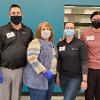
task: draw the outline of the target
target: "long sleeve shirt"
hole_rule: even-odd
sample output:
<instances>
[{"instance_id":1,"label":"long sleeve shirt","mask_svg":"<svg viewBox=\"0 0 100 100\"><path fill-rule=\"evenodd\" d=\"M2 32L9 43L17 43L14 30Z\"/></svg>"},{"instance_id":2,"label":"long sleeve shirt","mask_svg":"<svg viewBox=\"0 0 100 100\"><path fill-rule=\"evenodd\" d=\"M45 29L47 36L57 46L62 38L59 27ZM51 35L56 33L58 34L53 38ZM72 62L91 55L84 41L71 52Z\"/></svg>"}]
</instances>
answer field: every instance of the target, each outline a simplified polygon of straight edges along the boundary
<instances>
[{"instance_id":1,"label":"long sleeve shirt","mask_svg":"<svg viewBox=\"0 0 100 100\"><path fill-rule=\"evenodd\" d=\"M45 67L47 70L50 70L52 57L52 47L50 43L44 40L39 39L35 39L31 41L28 47L27 51L28 65L25 67L24 71L23 80L24 84L28 85L27 86L35 89L46 90L48 89L48 81L44 75L42 71Z\"/></svg>"},{"instance_id":2,"label":"long sleeve shirt","mask_svg":"<svg viewBox=\"0 0 100 100\"><path fill-rule=\"evenodd\" d=\"M87 60L88 62L87 50L86 45L80 40L76 38L75 38L70 42L72 43L67 43L66 40L62 40L62 41L58 43L57 47L58 49L58 71L62 74L68 75L70 76L74 76L74 77L78 75L80 76L83 74L81 73L86 74L87 74Z\"/></svg>"},{"instance_id":3,"label":"long sleeve shirt","mask_svg":"<svg viewBox=\"0 0 100 100\"><path fill-rule=\"evenodd\" d=\"M88 62L88 67L94 69L100 69L100 30L94 30L91 28L89 28L85 30L81 36L81 40L83 40L87 46L88 50L89 61Z\"/></svg>"}]
</instances>

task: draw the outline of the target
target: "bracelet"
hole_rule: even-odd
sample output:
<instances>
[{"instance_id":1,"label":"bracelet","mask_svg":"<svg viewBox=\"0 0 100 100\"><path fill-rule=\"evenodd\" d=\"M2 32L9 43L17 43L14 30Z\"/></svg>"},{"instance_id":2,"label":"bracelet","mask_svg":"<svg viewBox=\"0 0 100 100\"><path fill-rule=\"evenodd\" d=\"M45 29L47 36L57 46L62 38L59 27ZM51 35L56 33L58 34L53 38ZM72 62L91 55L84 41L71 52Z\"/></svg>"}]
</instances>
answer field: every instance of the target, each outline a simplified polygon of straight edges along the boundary
<instances>
[{"instance_id":1,"label":"bracelet","mask_svg":"<svg viewBox=\"0 0 100 100\"><path fill-rule=\"evenodd\" d=\"M82 80L82 82L87 82L87 80Z\"/></svg>"}]
</instances>

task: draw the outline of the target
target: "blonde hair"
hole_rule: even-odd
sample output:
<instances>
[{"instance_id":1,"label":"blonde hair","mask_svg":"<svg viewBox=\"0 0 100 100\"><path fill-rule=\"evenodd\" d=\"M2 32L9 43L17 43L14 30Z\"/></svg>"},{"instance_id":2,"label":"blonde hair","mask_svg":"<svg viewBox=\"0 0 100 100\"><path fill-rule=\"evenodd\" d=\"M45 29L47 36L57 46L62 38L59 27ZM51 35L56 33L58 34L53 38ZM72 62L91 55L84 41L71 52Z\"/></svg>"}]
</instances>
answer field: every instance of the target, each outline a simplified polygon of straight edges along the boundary
<instances>
[{"instance_id":1,"label":"blonde hair","mask_svg":"<svg viewBox=\"0 0 100 100\"><path fill-rule=\"evenodd\" d=\"M51 34L50 38L48 40L51 42L55 41L54 40L54 34L53 30L52 25L51 25L47 22L43 21L45 22L40 23L37 29L35 34L35 38L40 38L41 40L41 29L42 25L44 25L49 28L50 28Z\"/></svg>"}]
</instances>

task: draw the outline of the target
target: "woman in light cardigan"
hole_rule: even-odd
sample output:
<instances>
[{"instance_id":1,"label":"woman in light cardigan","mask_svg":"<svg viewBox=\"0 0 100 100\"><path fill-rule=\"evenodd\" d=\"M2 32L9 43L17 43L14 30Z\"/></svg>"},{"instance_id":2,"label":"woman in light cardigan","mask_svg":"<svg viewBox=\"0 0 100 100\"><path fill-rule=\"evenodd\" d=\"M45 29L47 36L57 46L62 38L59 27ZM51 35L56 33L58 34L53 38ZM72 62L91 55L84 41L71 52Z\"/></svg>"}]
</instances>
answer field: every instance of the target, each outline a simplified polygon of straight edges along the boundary
<instances>
[{"instance_id":1,"label":"woman in light cardigan","mask_svg":"<svg viewBox=\"0 0 100 100\"><path fill-rule=\"evenodd\" d=\"M30 94L31 100L45 100L47 91L48 89L48 80L52 78L52 74L50 70L52 58L52 43L54 35L52 27L48 22L43 22L41 23L40 23L36 32L36 38L31 41L28 47L27 52L27 57L28 63L24 70L23 80L24 84L28 86Z\"/></svg>"}]
</instances>

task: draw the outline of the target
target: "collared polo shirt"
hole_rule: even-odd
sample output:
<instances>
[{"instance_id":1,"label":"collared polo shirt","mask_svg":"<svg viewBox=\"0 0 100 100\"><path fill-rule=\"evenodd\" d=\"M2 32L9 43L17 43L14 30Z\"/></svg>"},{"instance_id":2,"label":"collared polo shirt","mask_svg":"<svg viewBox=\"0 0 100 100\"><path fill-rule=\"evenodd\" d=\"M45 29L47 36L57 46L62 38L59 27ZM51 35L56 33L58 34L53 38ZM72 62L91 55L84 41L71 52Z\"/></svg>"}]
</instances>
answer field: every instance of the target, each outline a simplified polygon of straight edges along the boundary
<instances>
[{"instance_id":1,"label":"collared polo shirt","mask_svg":"<svg viewBox=\"0 0 100 100\"><path fill-rule=\"evenodd\" d=\"M0 43L1 59L1 66L8 68L10 68L14 69L19 68L25 66L27 62L26 59L26 52L28 44L32 39L33 38L32 31L30 28L22 24L22 25L21 29L18 30L14 29L11 23L7 23L9 24L0 27Z\"/></svg>"}]
</instances>

